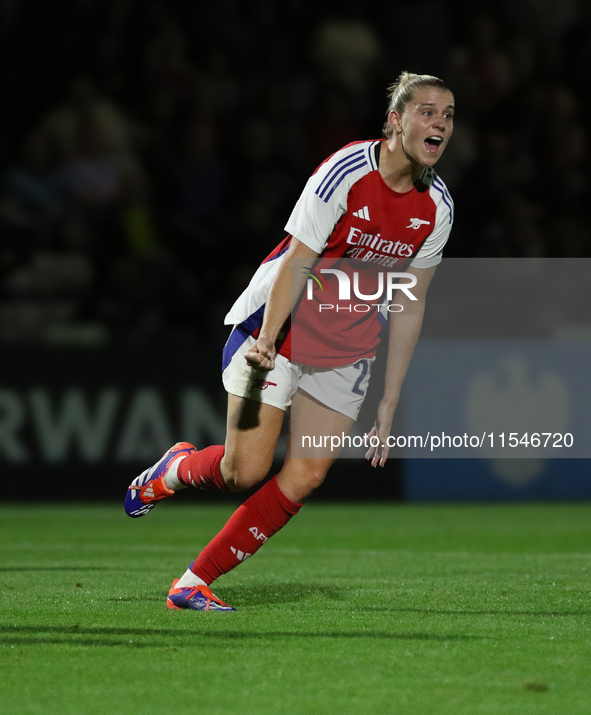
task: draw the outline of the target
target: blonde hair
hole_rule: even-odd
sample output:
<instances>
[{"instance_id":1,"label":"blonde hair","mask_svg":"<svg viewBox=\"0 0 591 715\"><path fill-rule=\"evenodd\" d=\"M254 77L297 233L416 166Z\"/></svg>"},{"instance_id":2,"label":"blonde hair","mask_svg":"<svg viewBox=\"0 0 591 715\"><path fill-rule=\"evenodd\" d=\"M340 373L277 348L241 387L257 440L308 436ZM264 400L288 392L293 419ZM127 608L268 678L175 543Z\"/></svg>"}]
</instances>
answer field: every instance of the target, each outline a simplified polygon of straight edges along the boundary
<instances>
[{"instance_id":1,"label":"blonde hair","mask_svg":"<svg viewBox=\"0 0 591 715\"><path fill-rule=\"evenodd\" d=\"M411 73L404 71L393 84L388 87L388 108L386 118L394 110L402 114L408 102L412 100L415 90L419 88L428 87L432 87L449 91L442 79L431 75L422 75ZM387 139L393 134L393 129L386 119L383 129L383 134Z\"/></svg>"}]
</instances>

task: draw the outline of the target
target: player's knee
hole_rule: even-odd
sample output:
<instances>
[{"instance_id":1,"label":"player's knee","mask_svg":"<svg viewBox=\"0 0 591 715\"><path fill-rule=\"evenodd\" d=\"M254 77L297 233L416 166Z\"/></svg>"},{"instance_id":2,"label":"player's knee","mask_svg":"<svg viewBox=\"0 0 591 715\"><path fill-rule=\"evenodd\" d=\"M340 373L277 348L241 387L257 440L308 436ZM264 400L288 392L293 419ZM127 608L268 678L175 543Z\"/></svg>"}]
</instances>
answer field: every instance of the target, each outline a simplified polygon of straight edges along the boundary
<instances>
[{"instance_id":1,"label":"player's knee","mask_svg":"<svg viewBox=\"0 0 591 715\"><path fill-rule=\"evenodd\" d=\"M259 463L255 460L246 460L233 459L224 457L221 464L221 469L222 475L226 484L230 490L239 492L248 490L255 486L264 480L270 470L270 465Z\"/></svg>"},{"instance_id":2,"label":"player's knee","mask_svg":"<svg viewBox=\"0 0 591 715\"><path fill-rule=\"evenodd\" d=\"M303 490L309 495L316 489L321 486L324 481L326 475L326 471L320 468L313 467L309 467L300 475L300 482Z\"/></svg>"}]
</instances>

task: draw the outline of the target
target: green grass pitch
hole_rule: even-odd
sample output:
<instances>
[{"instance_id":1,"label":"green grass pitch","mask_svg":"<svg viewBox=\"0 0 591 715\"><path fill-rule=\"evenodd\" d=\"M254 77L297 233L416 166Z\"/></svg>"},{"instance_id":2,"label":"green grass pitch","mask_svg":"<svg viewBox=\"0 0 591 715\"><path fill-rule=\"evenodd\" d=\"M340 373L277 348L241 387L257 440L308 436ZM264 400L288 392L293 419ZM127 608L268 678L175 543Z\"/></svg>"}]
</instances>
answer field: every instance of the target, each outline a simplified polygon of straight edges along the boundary
<instances>
[{"instance_id":1,"label":"green grass pitch","mask_svg":"<svg viewBox=\"0 0 591 715\"><path fill-rule=\"evenodd\" d=\"M215 592L238 609L236 613L203 613L167 610L164 600L170 585L230 514L232 506L202 506L164 503L144 519L128 520L120 506L3 506L0 515L0 713L53 715L202 714L207 715L444 715L588 715L591 711L591 507L587 505L494 505L490 506L328 505L312 503L254 557L215 583Z\"/></svg>"}]
</instances>

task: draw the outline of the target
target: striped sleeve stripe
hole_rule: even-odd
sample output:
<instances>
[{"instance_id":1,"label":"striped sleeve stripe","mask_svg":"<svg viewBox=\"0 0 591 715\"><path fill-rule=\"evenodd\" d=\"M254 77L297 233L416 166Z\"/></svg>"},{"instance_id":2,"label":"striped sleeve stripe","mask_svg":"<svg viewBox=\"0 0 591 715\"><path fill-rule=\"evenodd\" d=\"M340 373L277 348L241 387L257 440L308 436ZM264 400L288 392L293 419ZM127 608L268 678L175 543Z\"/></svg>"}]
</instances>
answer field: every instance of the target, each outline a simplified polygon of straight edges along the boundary
<instances>
[{"instance_id":1,"label":"striped sleeve stripe","mask_svg":"<svg viewBox=\"0 0 591 715\"><path fill-rule=\"evenodd\" d=\"M448 190L439 177L436 177L433 183L434 187L440 191L447 200L446 202L450 209L451 214L451 218L453 221L454 207L454 203Z\"/></svg>"},{"instance_id":2,"label":"striped sleeve stripe","mask_svg":"<svg viewBox=\"0 0 591 715\"><path fill-rule=\"evenodd\" d=\"M451 199L451 195L450 195L449 191L443 182L439 177L435 176L433 183L440 187L441 190L444 191L448 199L453 202Z\"/></svg>"},{"instance_id":3,"label":"striped sleeve stripe","mask_svg":"<svg viewBox=\"0 0 591 715\"><path fill-rule=\"evenodd\" d=\"M443 202L448 206L450 214L449 223L452 223L453 219L453 211L451 197L440 187L433 182L433 187L442 194Z\"/></svg>"},{"instance_id":4,"label":"striped sleeve stripe","mask_svg":"<svg viewBox=\"0 0 591 715\"><path fill-rule=\"evenodd\" d=\"M338 180L333 185L330 191L327 196L323 199L325 203L328 202L334 192L347 175L367 165L367 161L365 159L351 167L341 174Z\"/></svg>"},{"instance_id":5,"label":"striped sleeve stripe","mask_svg":"<svg viewBox=\"0 0 591 715\"><path fill-rule=\"evenodd\" d=\"M375 151L376 145L380 142L372 142L368 147L367 151L368 155L369 163L373 171L374 170L379 170L375 158Z\"/></svg>"},{"instance_id":6,"label":"striped sleeve stripe","mask_svg":"<svg viewBox=\"0 0 591 715\"><path fill-rule=\"evenodd\" d=\"M364 157L364 150L360 149L337 162L321 183L315 193L326 202L332 193L334 183L344 171L348 173L347 169L353 164L355 164L361 161L361 167L366 163L366 159ZM324 196L331 187L333 187L328 197Z\"/></svg>"},{"instance_id":7,"label":"striped sleeve stripe","mask_svg":"<svg viewBox=\"0 0 591 715\"><path fill-rule=\"evenodd\" d=\"M451 200L451 196L447 188L443 182L440 178L436 176L433 180L433 183L440 187L441 190L444 191L448 198Z\"/></svg>"}]
</instances>

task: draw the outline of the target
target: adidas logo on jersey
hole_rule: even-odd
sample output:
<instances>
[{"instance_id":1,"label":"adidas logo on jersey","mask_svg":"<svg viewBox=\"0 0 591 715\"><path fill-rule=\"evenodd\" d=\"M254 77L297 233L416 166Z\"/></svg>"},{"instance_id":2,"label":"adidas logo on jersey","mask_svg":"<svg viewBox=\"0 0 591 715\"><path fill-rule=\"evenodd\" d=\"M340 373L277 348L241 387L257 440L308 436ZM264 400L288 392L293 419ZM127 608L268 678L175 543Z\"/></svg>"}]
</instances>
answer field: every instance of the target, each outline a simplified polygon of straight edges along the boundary
<instances>
[{"instance_id":1,"label":"adidas logo on jersey","mask_svg":"<svg viewBox=\"0 0 591 715\"><path fill-rule=\"evenodd\" d=\"M363 208L357 211L353 212L353 216L369 221L370 219L369 213L368 206L364 206Z\"/></svg>"}]
</instances>

